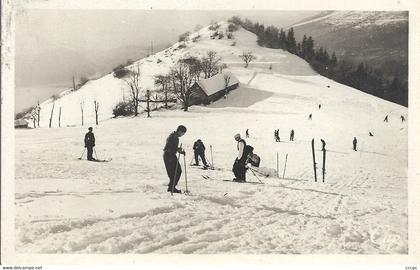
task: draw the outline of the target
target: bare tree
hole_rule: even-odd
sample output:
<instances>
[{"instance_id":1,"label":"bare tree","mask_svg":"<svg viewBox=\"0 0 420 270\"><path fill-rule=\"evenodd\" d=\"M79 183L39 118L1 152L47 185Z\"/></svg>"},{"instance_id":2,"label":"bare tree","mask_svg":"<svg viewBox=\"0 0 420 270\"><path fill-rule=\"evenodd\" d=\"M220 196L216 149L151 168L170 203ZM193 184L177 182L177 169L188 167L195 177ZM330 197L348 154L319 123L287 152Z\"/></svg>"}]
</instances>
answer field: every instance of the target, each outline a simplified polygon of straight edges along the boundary
<instances>
[{"instance_id":1,"label":"bare tree","mask_svg":"<svg viewBox=\"0 0 420 270\"><path fill-rule=\"evenodd\" d=\"M51 111L49 122L49 128L51 128L52 121L54 109L55 107L55 99L53 99L53 105Z\"/></svg>"},{"instance_id":2,"label":"bare tree","mask_svg":"<svg viewBox=\"0 0 420 270\"><path fill-rule=\"evenodd\" d=\"M243 54L239 56L245 63L245 68L247 68L250 62L256 59L256 57L251 53L253 52L243 52Z\"/></svg>"},{"instance_id":3,"label":"bare tree","mask_svg":"<svg viewBox=\"0 0 420 270\"><path fill-rule=\"evenodd\" d=\"M37 124L39 128L40 126L40 114L41 108L38 100L38 104L36 109L37 113Z\"/></svg>"},{"instance_id":4,"label":"bare tree","mask_svg":"<svg viewBox=\"0 0 420 270\"><path fill-rule=\"evenodd\" d=\"M37 114L37 110L35 107L31 112L31 116L33 123L34 128L36 128ZM39 128L39 125L38 126Z\"/></svg>"},{"instance_id":5,"label":"bare tree","mask_svg":"<svg viewBox=\"0 0 420 270\"><path fill-rule=\"evenodd\" d=\"M155 75L154 81L155 85L158 85L162 87L161 90L165 97L165 107L167 110L168 106L168 98L169 84L171 83L171 79L170 75L157 75L156 77Z\"/></svg>"},{"instance_id":6,"label":"bare tree","mask_svg":"<svg viewBox=\"0 0 420 270\"><path fill-rule=\"evenodd\" d=\"M223 73L223 77L225 86L225 95L227 95L228 91L229 84L231 77L230 73L226 72L227 73Z\"/></svg>"},{"instance_id":7,"label":"bare tree","mask_svg":"<svg viewBox=\"0 0 420 270\"><path fill-rule=\"evenodd\" d=\"M150 115L150 91L148 88L146 91L146 99L147 107L146 111L147 109L147 114L148 114L147 116L149 119Z\"/></svg>"},{"instance_id":8,"label":"bare tree","mask_svg":"<svg viewBox=\"0 0 420 270\"><path fill-rule=\"evenodd\" d=\"M98 115L99 105L99 101L98 103L95 99L94 103L95 115L96 125L98 125Z\"/></svg>"},{"instance_id":9,"label":"bare tree","mask_svg":"<svg viewBox=\"0 0 420 270\"><path fill-rule=\"evenodd\" d=\"M209 78L217 74L219 70L219 64L221 60L222 59L216 55L218 54L214 51L208 51L206 55L206 56L201 59L201 68L204 74L204 78Z\"/></svg>"},{"instance_id":10,"label":"bare tree","mask_svg":"<svg viewBox=\"0 0 420 270\"><path fill-rule=\"evenodd\" d=\"M183 103L183 107L184 111L188 111L190 95L191 95L191 87L197 78L197 73L196 66L192 63L195 62L188 59L180 59L175 67L171 70L170 74L172 82L174 92L178 99Z\"/></svg>"},{"instance_id":11,"label":"bare tree","mask_svg":"<svg viewBox=\"0 0 420 270\"><path fill-rule=\"evenodd\" d=\"M60 105L59 110L59 115L58 119L59 127L61 127L61 116L62 108Z\"/></svg>"},{"instance_id":12,"label":"bare tree","mask_svg":"<svg viewBox=\"0 0 420 270\"><path fill-rule=\"evenodd\" d=\"M72 77L73 83L73 91L74 91L78 90L76 88L75 80L75 77L74 76Z\"/></svg>"},{"instance_id":13,"label":"bare tree","mask_svg":"<svg viewBox=\"0 0 420 270\"><path fill-rule=\"evenodd\" d=\"M131 70L130 73L129 77L123 80L127 83L126 84L130 87L130 90L131 98L134 110L134 115L137 116L138 114L139 97L141 88L140 87L140 68L138 63L134 68L134 70Z\"/></svg>"},{"instance_id":14,"label":"bare tree","mask_svg":"<svg viewBox=\"0 0 420 270\"><path fill-rule=\"evenodd\" d=\"M84 106L85 104L83 100L81 103L80 101L81 114L82 118L81 116L81 124L83 127L84 123Z\"/></svg>"}]
</instances>

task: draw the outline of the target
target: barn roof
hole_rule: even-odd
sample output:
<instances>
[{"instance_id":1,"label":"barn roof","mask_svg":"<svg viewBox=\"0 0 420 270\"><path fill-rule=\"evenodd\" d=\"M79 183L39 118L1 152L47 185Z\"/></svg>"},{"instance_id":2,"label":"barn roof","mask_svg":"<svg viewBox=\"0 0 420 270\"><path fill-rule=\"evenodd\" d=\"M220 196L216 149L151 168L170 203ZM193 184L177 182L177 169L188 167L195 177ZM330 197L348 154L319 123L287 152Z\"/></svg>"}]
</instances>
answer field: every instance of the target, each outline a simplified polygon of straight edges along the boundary
<instances>
[{"instance_id":1,"label":"barn roof","mask_svg":"<svg viewBox=\"0 0 420 270\"><path fill-rule=\"evenodd\" d=\"M21 118L22 119L18 119L14 121L14 125L17 126L23 126L28 125L28 122L25 120Z\"/></svg>"},{"instance_id":2,"label":"barn roof","mask_svg":"<svg viewBox=\"0 0 420 270\"><path fill-rule=\"evenodd\" d=\"M226 75L230 76L230 81L229 79L228 87L239 83L239 80L230 72L224 72L223 74L219 73L216 75L210 78L204 79L197 82L197 83L207 95L208 96L212 95L224 89L225 89L225 84L224 75Z\"/></svg>"}]
</instances>

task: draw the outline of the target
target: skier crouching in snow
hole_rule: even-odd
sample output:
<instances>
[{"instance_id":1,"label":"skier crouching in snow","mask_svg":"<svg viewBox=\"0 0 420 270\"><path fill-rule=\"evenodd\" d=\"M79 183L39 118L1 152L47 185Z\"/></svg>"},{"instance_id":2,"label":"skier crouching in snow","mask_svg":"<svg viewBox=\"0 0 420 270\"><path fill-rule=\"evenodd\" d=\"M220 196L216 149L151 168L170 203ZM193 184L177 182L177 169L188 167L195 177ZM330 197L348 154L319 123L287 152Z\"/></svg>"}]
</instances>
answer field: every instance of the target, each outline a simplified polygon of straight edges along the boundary
<instances>
[{"instance_id":1,"label":"skier crouching in snow","mask_svg":"<svg viewBox=\"0 0 420 270\"><path fill-rule=\"evenodd\" d=\"M92 127L89 127L84 139L85 148L87 148L87 160L92 161L94 161L95 160L92 155L93 155L93 147L95 147L95 138Z\"/></svg>"},{"instance_id":2,"label":"skier crouching in snow","mask_svg":"<svg viewBox=\"0 0 420 270\"><path fill-rule=\"evenodd\" d=\"M168 189L166 191L171 192L173 187L173 193L181 193L181 190L176 189L176 185L177 185L180 178L182 172L181 167L177 158L176 153L185 155L184 149L178 147L179 141L179 137L181 137L185 134L187 130L185 126L181 125L173 132L168 136L164 149L163 157L167 174L169 178Z\"/></svg>"},{"instance_id":3,"label":"skier crouching in snow","mask_svg":"<svg viewBox=\"0 0 420 270\"><path fill-rule=\"evenodd\" d=\"M193 147L195 160L195 164L194 165L198 166L199 164L199 157L200 157L202 161L205 168L209 167L208 166L205 155L205 147L203 143L199 138L194 144Z\"/></svg>"},{"instance_id":4,"label":"skier crouching in snow","mask_svg":"<svg viewBox=\"0 0 420 270\"><path fill-rule=\"evenodd\" d=\"M241 139L240 134L236 134L234 137L237 142L238 156L235 160L232 170L235 176L234 180L232 181L239 182L245 182L246 180L246 168L245 166L247 157L246 157L244 152L246 144L245 140Z\"/></svg>"}]
</instances>

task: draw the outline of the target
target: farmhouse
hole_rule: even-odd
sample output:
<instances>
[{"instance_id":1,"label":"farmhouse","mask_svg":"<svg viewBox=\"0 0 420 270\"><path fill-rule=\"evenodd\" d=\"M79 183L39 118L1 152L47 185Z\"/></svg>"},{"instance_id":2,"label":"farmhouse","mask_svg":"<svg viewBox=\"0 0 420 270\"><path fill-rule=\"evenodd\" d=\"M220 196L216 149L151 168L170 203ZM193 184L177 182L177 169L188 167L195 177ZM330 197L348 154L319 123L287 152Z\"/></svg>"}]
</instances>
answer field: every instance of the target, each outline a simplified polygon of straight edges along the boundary
<instances>
[{"instance_id":1,"label":"farmhouse","mask_svg":"<svg viewBox=\"0 0 420 270\"><path fill-rule=\"evenodd\" d=\"M228 92L238 87L239 81L232 73L228 72L223 72L225 73L220 73L210 78L204 79L194 83L191 89L192 92L190 96L190 105L208 104L221 98Z\"/></svg>"},{"instance_id":2,"label":"farmhouse","mask_svg":"<svg viewBox=\"0 0 420 270\"><path fill-rule=\"evenodd\" d=\"M22 119L18 119L14 121L14 124L15 128L28 128L28 122L25 120L21 118Z\"/></svg>"}]
</instances>

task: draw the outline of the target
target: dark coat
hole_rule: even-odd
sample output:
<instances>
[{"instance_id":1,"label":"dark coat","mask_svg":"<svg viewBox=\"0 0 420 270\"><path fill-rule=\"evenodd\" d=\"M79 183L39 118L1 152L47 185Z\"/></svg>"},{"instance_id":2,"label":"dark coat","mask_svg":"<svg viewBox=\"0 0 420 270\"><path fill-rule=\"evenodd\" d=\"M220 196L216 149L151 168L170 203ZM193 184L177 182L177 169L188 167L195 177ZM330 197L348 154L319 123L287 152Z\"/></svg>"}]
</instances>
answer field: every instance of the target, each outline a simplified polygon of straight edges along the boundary
<instances>
[{"instance_id":1,"label":"dark coat","mask_svg":"<svg viewBox=\"0 0 420 270\"><path fill-rule=\"evenodd\" d=\"M176 155L176 153L178 150L179 139L175 131L171 133L166 140L166 143L164 149L163 149L165 153L170 154Z\"/></svg>"},{"instance_id":2,"label":"dark coat","mask_svg":"<svg viewBox=\"0 0 420 270\"><path fill-rule=\"evenodd\" d=\"M85 147L94 147L95 145L95 138L94 133L89 131L89 132L85 134L85 140L84 138Z\"/></svg>"},{"instance_id":3,"label":"dark coat","mask_svg":"<svg viewBox=\"0 0 420 270\"><path fill-rule=\"evenodd\" d=\"M193 146L194 153L195 152L200 153L204 153L205 151L205 147L202 141L196 141Z\"/></svg>"}]
</instances>

